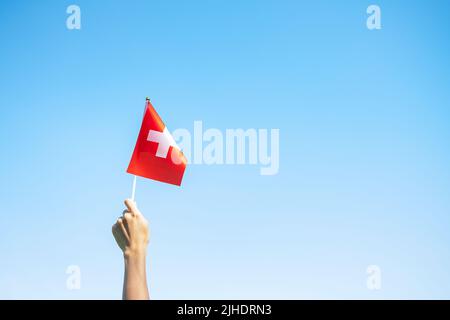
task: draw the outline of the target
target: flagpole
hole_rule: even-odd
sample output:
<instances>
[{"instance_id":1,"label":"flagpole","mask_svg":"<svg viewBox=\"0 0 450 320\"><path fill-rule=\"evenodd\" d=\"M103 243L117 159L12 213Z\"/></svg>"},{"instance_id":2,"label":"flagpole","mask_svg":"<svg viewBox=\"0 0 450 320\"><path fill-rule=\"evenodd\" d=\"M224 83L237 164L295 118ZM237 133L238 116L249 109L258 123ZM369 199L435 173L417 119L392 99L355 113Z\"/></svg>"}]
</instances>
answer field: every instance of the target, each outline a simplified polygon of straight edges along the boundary
<instances>
[{"instance_id":1,"label":"flagpole","mask_svg":"<svg viewBox=\"0 0 450 320\"><path fill-rule=\"evenodd\" d=\"M133 179L132 190L131 199L134 203L135 200L135 196L136 186L137 176L135 175L134 174Z\"/></svg>"},{"instance_id":2,"label":"flagpole","mask_svg":"<svg viewBox=\"0 0 450 320\"><path fill-rule=\"evenodd\" d=\"M134 203L135 199L136 185L137 177L135 174L133 177L132 189L131 198L131 199ZM145 117L145 112L147 107L147 103L151 101L150 100L149 97L146 97L146 102L144 110L144 115Z\"/></svg>"}]
</instances>

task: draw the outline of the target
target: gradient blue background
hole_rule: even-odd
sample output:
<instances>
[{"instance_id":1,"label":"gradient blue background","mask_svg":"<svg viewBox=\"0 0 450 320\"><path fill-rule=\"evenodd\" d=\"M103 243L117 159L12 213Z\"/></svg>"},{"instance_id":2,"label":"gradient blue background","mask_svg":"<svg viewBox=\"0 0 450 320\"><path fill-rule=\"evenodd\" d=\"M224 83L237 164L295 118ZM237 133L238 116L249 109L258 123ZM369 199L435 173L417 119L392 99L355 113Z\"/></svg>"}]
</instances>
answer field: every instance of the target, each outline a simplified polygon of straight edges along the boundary
<instances>
[{"instance_id":1,"label":"gradient blue background","mask_svg":"<svg viewBox=\"0 0 450 320\"><path fill-rule=\"evenodd\" d=\"M260 176L258 166L189 166L181 188L139 178L136 201L150 221L152 233L149 254L150 291L154 299L177 298L450 298L450 125L450 62L450 2L441 1L78 1L13 1L0 3L0 184L1 219L0 242L0 298L115 299L121 297L123 262L110 230L131 191L132 176L125 173L139 128L145 96L149 96L169 128L192 128L194 120L202 120L205 128L280 128L280 170L278 176ZM374 2L382 9L382 30L372 32L366 28L366 8ZM382 269L382 290L368 291L366 268L373 263ZM71 4L80 5L82 30L66 29L66 7ZM66 289L66 269L70 264L81 267L81 290Z\"/></svg>"}]
</instances>

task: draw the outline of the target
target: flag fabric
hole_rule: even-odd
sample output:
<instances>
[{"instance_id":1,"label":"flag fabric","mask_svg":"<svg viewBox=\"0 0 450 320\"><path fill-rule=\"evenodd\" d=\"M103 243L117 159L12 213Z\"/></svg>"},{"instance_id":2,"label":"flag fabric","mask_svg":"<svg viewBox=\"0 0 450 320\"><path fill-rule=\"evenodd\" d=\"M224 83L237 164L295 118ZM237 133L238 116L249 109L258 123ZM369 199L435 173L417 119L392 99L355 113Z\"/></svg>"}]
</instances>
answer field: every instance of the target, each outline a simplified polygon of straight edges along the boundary
<instances>
[{"instance_id":1,"label":"flag fabric","mask_svg":"<svg viewBox=\"0 0 450 320\"><path fill-rule=\"evenodd\" d=\"M127 170L128 173L147 178L171 184L180 186L186 166L187 160L180 149L175 142L172 136L148 99L147 99L142 123L133 154Z\"/></svg>"}]
</instances>

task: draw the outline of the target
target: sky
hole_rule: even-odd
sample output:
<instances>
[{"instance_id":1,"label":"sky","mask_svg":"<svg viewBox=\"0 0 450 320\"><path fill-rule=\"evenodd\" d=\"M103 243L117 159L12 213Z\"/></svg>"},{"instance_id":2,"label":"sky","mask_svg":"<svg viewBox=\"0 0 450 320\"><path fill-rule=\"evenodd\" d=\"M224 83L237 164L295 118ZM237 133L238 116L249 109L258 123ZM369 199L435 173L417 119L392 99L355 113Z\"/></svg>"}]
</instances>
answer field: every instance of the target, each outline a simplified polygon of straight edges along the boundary
<instances>
[{"instance_id":1,"label":"sky","mask_svg":"<svg viewBox=\"0 0 450 320\"><path fill-rule=\"evenodd\" d=\"M130 196L133 177L126 172L140 124L146 95L170 129L183 128L193 130L194 121L202 121L205 129L263 128L280 130L280 165L278 174L264 177L256 165L188 165L181 188L141 178L137 180L136 202L150 222L151 234L148 256L150 296L158 299L450 299L450 109L450 18L449 1L311 1L120 1L18 1L0 2L0 200L2 204L0 240L0 299L121 299L124 260L111 234L111 227L124 208L123 200ZM381 30L368 30L366 8L373 3L381 8ZM68 30L66 8L73 3L81 9L81 29ZM80 269L80 288L72 290L67 286L69 265ZM375 291L368 286L368 266L378 266L380 282Z\"/></svg>"}]
</instances>

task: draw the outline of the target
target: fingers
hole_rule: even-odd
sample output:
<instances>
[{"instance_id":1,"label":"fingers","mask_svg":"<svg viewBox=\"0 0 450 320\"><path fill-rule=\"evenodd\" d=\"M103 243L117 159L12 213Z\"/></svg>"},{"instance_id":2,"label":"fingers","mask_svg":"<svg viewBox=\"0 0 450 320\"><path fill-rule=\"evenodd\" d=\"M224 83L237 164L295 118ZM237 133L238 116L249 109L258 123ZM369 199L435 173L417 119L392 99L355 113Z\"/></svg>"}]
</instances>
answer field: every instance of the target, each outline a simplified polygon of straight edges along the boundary
<instances>
[{"instance_id":1,"label":"fingers","mask_svg":"<svg viewBox=\"0 0 450 320\"><path fill-rule=\"evenodd\" d=\"M112 232L115 237L118 235L118 226L117 224L113 224L112 228Z\"/></svg>"},{"instance_id":2,"label":"fingers","mask_svg":"<svg viewBox=\"0 0 450 320\"><path fill-rule=\"evenodd\" d=\"M112 227L112 232L115 239L119 247L122 251L125 251L126 248L129 243L129 242L126 237L126 236L123 232L118 223L115 223Z\"/></svg>"},{"instance_id":3,"label":"fingers","mask_svg":"<svg viewBox=\"0 0 450 320\"><path fill-rule=\"evenodd\" d=\"M125 230L126 230L129 237L130 237L130 228L129 226L131 222L130 217L131 219L132 215L128 210L124 210L122 214L122 219L121 217L124 227L125 225Z\"/></svg>"},{"instance_id":4,"label":"fingers","mask_svg":"<svg viewBox=\"0 0 450 320\"><path fill-rule=\"evenodd\" d=\"M128 212L125 212L123 215L123 220L124 218L125 222L130 222L130 221L133 217L132 213Z\"/></svg>"},{"instance_id":5,"label":"fingers","mask_svg":"<svg viewBox=\"0 0 450 320\"><path fill-rule=\"evenodd\" d=\"M126 199L124 202L129 212L131 212L133 214L139 214L139 210L137 208L136 204L133 200L129 199Z\"/></svg>"},{"instance_id":6,"label":"fingers","mask_svg":"<svg viewBox=\"0 0 450 320\"><path fill-rule=\"evenodd\" d=\"M117 237L126 239L120 226L119 223L115 223L112 227L112 232L114 236L114 237L119 238Z\"/></svg>"},{"instance_id":7,"label":"fingers","mask_svg":"<svg viewBox=\"0 0 450 320\"><path fill-rule=\"evenodd\" d=\"M117 225L120 230L123 234L125 238L126 238L128 242L129 240L129 235L126 228L124 223L123 218L119 218L117 221L116 225Z\"/></svg>"}]
</instances>

